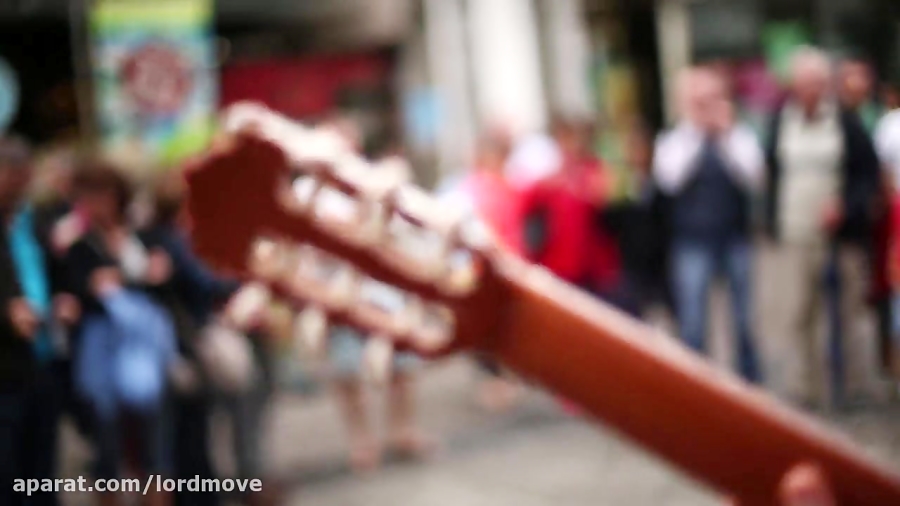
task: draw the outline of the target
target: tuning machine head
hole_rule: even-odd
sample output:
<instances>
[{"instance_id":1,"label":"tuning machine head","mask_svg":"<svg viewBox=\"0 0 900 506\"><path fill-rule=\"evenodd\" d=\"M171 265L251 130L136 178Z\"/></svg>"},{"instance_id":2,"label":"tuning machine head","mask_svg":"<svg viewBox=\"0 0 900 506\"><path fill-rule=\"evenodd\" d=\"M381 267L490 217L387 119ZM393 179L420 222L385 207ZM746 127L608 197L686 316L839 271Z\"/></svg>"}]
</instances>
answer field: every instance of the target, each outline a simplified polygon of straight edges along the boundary
<instances>
[{"instance_id":1,"label":"tuning machine head","mask_svg":"<svg viewBox=\"0 0 900 506\"><path fill-rule=\"evenodd\" d=\"M330 131L303 127L260 107L244 105L225 113L226 125L234 131L227 148L211 152L188 173L188 203L192 218L196 251L215 267L266 284L276 295L292 301L297 309L317 308L329 323L347 325L389 341L398 349L409 349L425 355L438 356L458 348L479 347L498 318L489 308L498 305L498 277L494 266L493 243L483 228L409 183L408 165L395 158L376 165L356 155Z\"/></svg>"}]
</instances>

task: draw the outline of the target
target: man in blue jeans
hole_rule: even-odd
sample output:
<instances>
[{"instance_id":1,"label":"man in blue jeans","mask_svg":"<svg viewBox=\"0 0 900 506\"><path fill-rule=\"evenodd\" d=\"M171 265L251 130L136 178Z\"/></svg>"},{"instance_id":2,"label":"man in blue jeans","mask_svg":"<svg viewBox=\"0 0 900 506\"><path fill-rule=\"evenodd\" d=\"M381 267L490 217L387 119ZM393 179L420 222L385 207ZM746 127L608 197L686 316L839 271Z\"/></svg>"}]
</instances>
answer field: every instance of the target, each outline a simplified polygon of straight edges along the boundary
<instances>
[{"instance_id":1,"label":"man in blue jeans","mask_svg":"<svg viewBox=\"0 0 900 506\"><path fill-rule=\"evenodd\" d=\"M32 208L22 201L31 176L31 159L28 147L24 142L14 139L0 139L0 218L3 224L0 235L0 504L13 506L22 504L55 506L58 502L53 492L41 492L30 497L13 491L13 479L54 479L61 382L65 380L56 368L56 346L53 329L64 320L71 325L77 317L77 304L71 296L57 293L60 269L46 253L46 241L37 233Z\"/></svg>"},{"instance_id":2,"label":"man in blue jeans","mask_svg":"<svg viewBox=\"0 0 900 506\"><path fill-rule=\"evenodd\" d=\"M711 69L695 68L680 76L681 122L658 139L654 161L654 175L660 188L672 201L672 238L671 279L681 336L688 345L699 352L705 352L710 288L713 280L723 272L727 278L730 288L740 372L749 381L757 382L761 379L751 322L752 248L750 237L750 191L760 185L764 167L763 152L755 136L749 128L736 124L724 80Z\"/></svg>"}]
</instances>

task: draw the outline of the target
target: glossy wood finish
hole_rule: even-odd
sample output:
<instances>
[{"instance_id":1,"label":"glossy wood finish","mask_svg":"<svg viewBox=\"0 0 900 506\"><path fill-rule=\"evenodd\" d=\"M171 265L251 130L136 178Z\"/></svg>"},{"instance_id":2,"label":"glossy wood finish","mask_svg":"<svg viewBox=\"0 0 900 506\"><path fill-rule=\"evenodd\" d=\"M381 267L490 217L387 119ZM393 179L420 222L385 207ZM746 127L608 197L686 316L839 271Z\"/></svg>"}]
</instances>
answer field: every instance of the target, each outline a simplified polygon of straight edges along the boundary
<instances>
[{"instance_id":1,"label":"glossy wood finish","mask_svg":"<svg viewBox=\"0 0 900 506\"><path fill-rule=\"evenodd\" d=\"M507 365L555 392L574 400L588 412L623 435L715 489L740 500L742 505L774 506L779 483L787 470L800 463L815 463L823 469L834 488L840 505L878 506L900 504L900 480L896 474L864 457L857 448L805 417L782 406L762 392L745 385L737 378L716 370L666 336L590 299L555 279L536 273L533 267L513 267L514 260L507 260L510 264L504 270L509 302L499 339L489 350Z\"/></svg>"}]
</instances>

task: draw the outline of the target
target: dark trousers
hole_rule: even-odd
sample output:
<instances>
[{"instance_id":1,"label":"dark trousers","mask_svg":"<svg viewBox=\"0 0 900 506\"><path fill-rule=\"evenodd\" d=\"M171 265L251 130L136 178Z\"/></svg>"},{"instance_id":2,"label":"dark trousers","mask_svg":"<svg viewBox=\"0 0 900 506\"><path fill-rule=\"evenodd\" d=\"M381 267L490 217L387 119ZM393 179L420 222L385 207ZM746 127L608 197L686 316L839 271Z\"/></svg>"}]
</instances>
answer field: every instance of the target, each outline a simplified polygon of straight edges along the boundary
<instances>
[{"instance_id":1,"label":"dark trousers","mask_svg":"<svg viewBox=\"0 0 900 506\"><path fill-rule=\"evenodd\" d=\"M174 466L176 479L191 479L199 475L200 480L215 478L209 452L210 446L209 415L211 399L204 394L196 395L175 395L172 405L174 421ZM220 502L216 493L206 492L191 492L184 490L175 494L175 505L180 506L217 506Z\"/></svg>"},{"instance_id":2,"label":"dark trousers","mask_svg":"<svg viewBox=\"0 0 900 506\"><path fill-rule=\"evenodd\" d=\"M825 276L825 287L828 312L828 333L829 343L828 350L829 366L831 370L831 382L833 401L839 405L847 401L854 401L845 397L846 371L844 341L844 335L845 324L842 312L842 283L838 248L834 248L831 253L827 270ZM882 367L886 373L890 373L893 341L893 326L892 303L890 295L878 295L873 302L877 318L877 330ZM878 261L877 257L873 257L872 262Z\"/></svg>"},{"instance_id":3,"label":"dark trousers","mask_svg":"<svg viewBox=\"0 0 900 506\"><path fill-rule=\"evenodd\" d=\"M73 423L79 434L86 439L91 439L93 424L91 407L89 403L78 393L72 380L72 359L67 359L62 361L57 362L55 366L57 376L60 380L59 389L60 408L62 417L68 417Z\"/></svg>"},{"instance_id":4,"label":"dark trousers","mask_svg":"<svg viewBox=\"0 0 900 506\"><path fill-rule=\"evenodd\" d=\"M644 319L648 310L655 302L664 302L664 296L656 293L663 291L655 289L654 282L642 273L624 270L620 280L615 286L603 290L599 290L596 294L600 299L635 318Z\"/></svg>"},{"instance_id":5,"label":"dark trousers","mask_svg":"<svg viewBox=\"0 0 900 506\"><path fill-rule=\"evenodd\" d=\"M39 371L33 381L18 387L4 389L0 394L0 481L0 504L12 506L56 506L58 497L52 492L36 492L29 497L25 493L13 492L14 479L55 479L60 402L59 389L63 379L53 367L47 366Z\"/></svg>"},{"instance_id":6,"label":"dark trousers","mask_svg":"<svg viewBox=\"0 0 900 506\"><path fill-rule=\"evenodd\" d=\"M844 324L842 312L841 277L840 268L838 262L838 251L835 247L831 252L825 275L824 285L826 298L828 335L828 364L831 371L831 388L832 400L837 403L841 403L844 399L845 368L844 364L843 331Z\"/></svg>"},{"instance_id":7,"label":"dark trousers","mask_svg":"<svg viewBox=\"0 0 900 506\"><path fill-rule=\"evenodd\" d=\"M596 283L590 280L583 281L575 284L580 289L590 294L599 300L609 305L634 317L639 318L642 316L642 309L638 301L637 294L633 289L625 275L613 282L601 283Z\"/></svg>"}]
</instances>

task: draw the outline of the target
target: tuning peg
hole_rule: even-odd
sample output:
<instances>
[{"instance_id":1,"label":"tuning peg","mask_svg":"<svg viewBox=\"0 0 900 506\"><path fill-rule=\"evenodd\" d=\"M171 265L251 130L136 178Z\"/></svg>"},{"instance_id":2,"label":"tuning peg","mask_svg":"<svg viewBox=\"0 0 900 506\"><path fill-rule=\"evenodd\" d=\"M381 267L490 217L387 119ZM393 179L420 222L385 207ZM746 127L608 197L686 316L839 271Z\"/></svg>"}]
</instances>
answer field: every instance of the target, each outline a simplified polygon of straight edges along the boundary
<instances>
[{"instance_id":1,"label":"tuning peg","mask_svg":"<svg viewBox=\"0 0 900 506\"><path fill-rule=\"evenodd\" d=\"M470 217L461 221L458 225L458 236L461 243L467 247L477 251L487 251L493 248L496 244L496 240L493 233L484 221L475 217Z\"/></svg>"},{"instance_id":2,"label":"tuning peg","mask_svg":"<svg viewBox=\"0 0 900 506\"><path fill-rule=\"evenodd\" d=\"M226 312L230 320L236 325L241 328L249 326L256 315L266 307L271 299L271 293L265 285L258 283L253 283L244 286L234 295L227 308Z\"/></svg>"},{"instance_id":3,"label":"tuning peg","mask_svg":"<svg viewBox=\"0 0 900 506\"><path fill-rule=\"evenodd\" d=\"M259 276L267 278L271 277L274 263L278 253L278 245L274 241L266 239L260 239L255 243L251 252L251 258L250 267L253 272Z\"/></svg>"},{"instance_id":4,"label":"tuning peg","mask_svg":"<svg viewBox=\"0 0 900 506\"><path fill-rule=\"evenodd\" d=\"M413 335L423 320L424 310L424 302L418 297L412 296L408 297L402 310L397 316L399 321L397 327L400 335Z\"/></svg>"},{"instance_id":5,"label":"tuning peg","mask_svg":"<svg viewBox=\"0 0 900 506\"><path fill-rule=\"evenodd\" d=\"M427 304L422 309L419 322L412 335L414 343L420 351L428 353L436 352L447 347L452 342L454 322L453 316L449 309L441 305Z\"/></svg>"},{"instance_id":6,"label":"tuning peg","mask_svg":"<svg viewBox=\"0 0 900 506\"><path fill-rule=\"evenodd\" d=\"M424 228L410 221L403 215L394 212L387 222L387 236L390 246L378 252L384 262L404 272L405 275L423 282L431 282L438 281L445 269L446 262L447 240L445 235L428 228Z\"/></svg>"},{"instance_id":7,"label":"tuning peg","mask_svg":"<svg viewBox=\"0 0 900 506\"><path fill-rule=\"evenodd\" d=\"M407 183L411 182L413 170L407 160L401 157L396 156L392 156L379 161L376 165L377 173L383 177L391 177L402 183Z\"/></svg>"},{"instance_id":8,"label":"tuning peg","mask_svg":"<svg viewBox=\"0 0 900 506\"><path fill-rule=\"evenodd\" d=\"M344 185L354 187L370 180L377 179L379 175L374 173L372 165L364 158L352 151L349 150L335 155L335 159L333 163L330 167L331 171L330 176L339 181Z\"/></svg>"},{"instance_id":9,"label":"tuning peg","mask_svg":"<svg viewBox=\"0 0 900 506\"><path fill-rule=\"evenodd\" d=\"M392 342L386 337L379 335L373 335L366 341L363 356L363 366L362 373L366 379L377 385L385 385L391 378L393 368L394 346Z\"/></svg>"},{"instance_id":10,"label":"tuning peg","mask_svg":"<svg viewBox=\"0 0 900 506\"><path fill-rule=\"evenodd\" d=\"M321 224L347 224L354 223L358 218L360 214L359 203L357 200L343 192L337 190L330 186L322 186L313 200L313 208L316 216L320 221Z\"/></svg>"},{"instance_id":11,"label":"tuning peg","mask_svg":"<svg viewBox=\"0 0 900 506\"><path fill-rule=\"evenodd\" d=\"M361 218L357 239L360 245L374 247L383 243L387 229L387 212L386 208L382 202L375 200L366 200L360 204Z\"/></svg>"},{"instance_id":12,"label":"tuning peg","mask_svg":"<svg viewBox=\"0 0 900 506\"><path fill-rule=\"evenodd\" d=\"M252 124L259 124L270 112L263 106L254 102L241 102L231 106L225 110L221 118L221 122L225 131L235 132L239 131Z\"/></svg>"},{"instance_id":13,"label":"tuning peg","mask_svg":"<svg viewBox=\"0 0 900 506\"><path fill-rule=\"evenodd\" d=\"M389 198L389 196L399 191L399 189L410 182L411 178L411 170L408 165L404 160L398 158L384 160L369 168L368 176L361 179L364 183L362 188L366 196L375 200L384 200Z\"/></svg>"},{"instance_id":14,"label":"tuning peg","mask_svg":"<svg viewBox=\"0 0 900 506\"><path fill-rule=\"evenodd\" d=\"M306 308L295 316L294 321L293 333L295 341L300 343L312 354L318 356L323 354L325 349L325 340L327 335L328 321L327 317L324 311L318 307L312 306Z\"/></svg>"},{"instance_id":15,"label":"tuning peg","mask_svg":"<svg viewBox=\"0 0 900 506\"><path fill-rule=\"evenodd\" d=\"M304 128L298 124L281 116L269 113L266 117L262 134L269 140L277 144L290 156L292 155L291 148L304 142L307 135Z\"/></svg>"},{"instance_id":16,"label":"tuning peg","mask_svg":"<svg viewBox=\"0 0 900 506\"><path fill-rule=\"evenodd\" d=\"M318 191L320 187L315 179L310 176L302 176L297 178L292 182L291 187L294 200L300 209L307 209L312 206L318 195Z\"/></svg>"},{"instance_id":17,"label":"tuning peg","mask_svg":"<svg viewBox=\"0 0 900 506\"><path fill-rule=\"evenodd\" d=\"M276 125L274 130L269 136L270 140L276 142L282 149L292 163L292 167L296 169L302 169L306 153L306 147L309 143L313 135L309 129L302 125L295 122L282 120Z\"/></svg>"},{"instance_id":18,"label":"tuning peg","mask_svg":"<svg viewBox=\"0 0 900 506\"><path fill-rule=\"evenodd\" d=\"M324 128L316 128L307 135L302 145L296 145L296 151L292 154L295 161L306 166L333 166L340 161L341 157L352 150L347 141L337 132Z\"/></svg>"},{"instance_id":19,"label":"tuning peg","mask_svg":"<svg viewBox=\"0 0 900 506\"><path fill-rule=\"evenodd\" d=\"M443 217L440 212L435 212L436 201L425 191L418 187L410 185L403 185L396 190L392 195L393 201L396 211L408 221L414 224L422 226L439 227Z\"/></svg>"},{"instance_id":20,"label":"tuning peg","mask_svg":"<svg viewBox=\"0 0 900 506\"><path fill-rule=\"evenodd\" d=\"M463 295L472 291L477 287L478 279L478 273L472 252L466 249L455 249L447 255L446 269L442 278L439 283L440 288L446 293L453 295Z\"/></svg>"},{"instance_id":21,"label":"tuning peg","mask_svg":"<svg viewBox=\"0 0 900 506\"><path fill-rule=\"evenodd\" d=\"M348 266L342 266L335 275L333 280L330 284L329 296L335 309L342 310L351 307L359 290L359 275L355 268Z\"/></svg>"},{"instance_id":22,"label":"tuning peg","mask_svg":"<svg viewBox=\"0 0 900 506\"><path fill-rule=\"evenodd\" d=\"M446 270L440 282L441 288L446 292L453 295L464 295L477 287L480 272L479 263L486 259L486 254L496 249L496 241L489 227L483 221L471 216L457 222L450 234L449 242L451 250L447 255Z\"/></svg>"}]
</instances>

